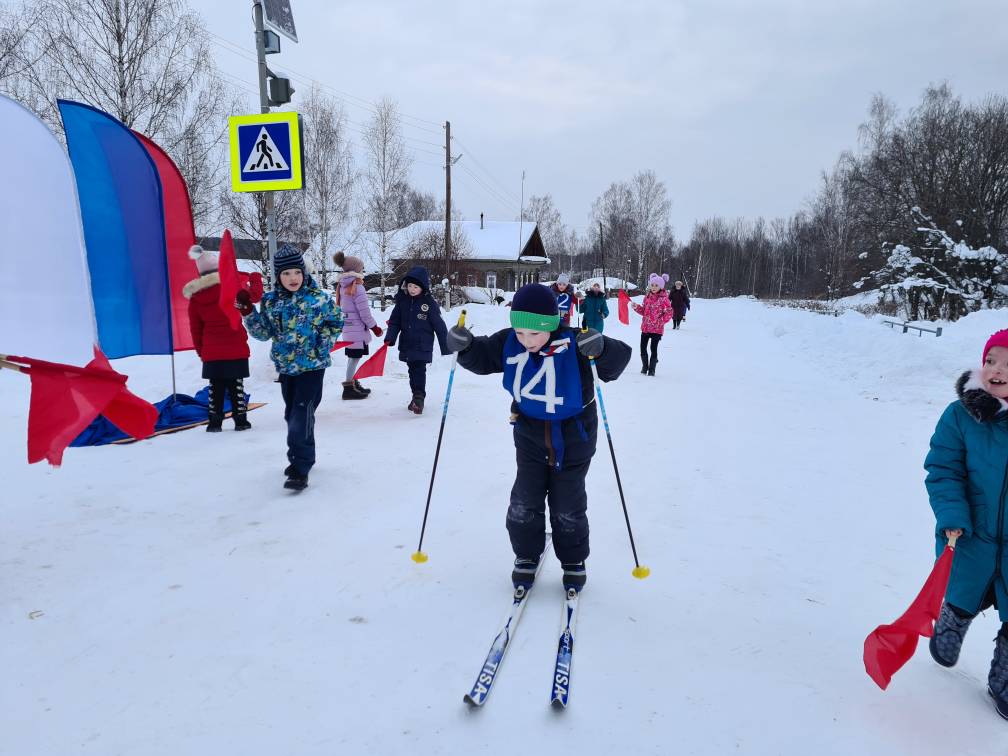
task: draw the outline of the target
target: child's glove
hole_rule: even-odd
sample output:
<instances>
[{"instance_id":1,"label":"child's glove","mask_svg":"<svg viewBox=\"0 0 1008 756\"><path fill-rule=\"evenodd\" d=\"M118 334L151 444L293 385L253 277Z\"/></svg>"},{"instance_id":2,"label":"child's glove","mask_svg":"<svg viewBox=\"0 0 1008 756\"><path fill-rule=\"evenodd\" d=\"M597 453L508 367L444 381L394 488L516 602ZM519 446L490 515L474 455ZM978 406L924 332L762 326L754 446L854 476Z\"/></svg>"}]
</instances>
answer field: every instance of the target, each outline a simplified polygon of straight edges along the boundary
<instances>
[{"instance_id":1,"label":"child's glove","mask_svg":"<svg viewBox=\"0 0 1008 756\"><path fill-rule=\"evenodd\" d=\"M255 310L252 302L252 298L249 291L242 289L237 292L236 297L235 307L239 310L243 317L249 315Z\"/></svg>"},{"instance_id":2,"label":"child's glove","mask_svg":"<svg viewBox=\"0 0 1008 756\"><path fill-rule=\"evenodd\" d=\"M584 356L590 358L596 358L600 356L604 349L604 343L602 334L595 329L590 328L585 331L578 333L576 340L579 352Z\"/></svg>"},{"instance_id":3,"label":"child's glove","mask_svg":"<svg viewBox=\"0 0 1008 756\"><path fill-rule=\"evenodd\" d=\"M463 326L456 325L447 332L446 344L450 354L462 351L469 347L473 338L473 334Z\"/></svg>"},{"instance_id":4,"label":"child's glove","mask_svg":"<svg viewBox=\"0 0 1008 756\"><path fill-rule=\"evenodd\" d=\"M376 325L370 329L374 335L379 337L383 334L383 330L380 326Z\"/></svg>"}]
</instances>

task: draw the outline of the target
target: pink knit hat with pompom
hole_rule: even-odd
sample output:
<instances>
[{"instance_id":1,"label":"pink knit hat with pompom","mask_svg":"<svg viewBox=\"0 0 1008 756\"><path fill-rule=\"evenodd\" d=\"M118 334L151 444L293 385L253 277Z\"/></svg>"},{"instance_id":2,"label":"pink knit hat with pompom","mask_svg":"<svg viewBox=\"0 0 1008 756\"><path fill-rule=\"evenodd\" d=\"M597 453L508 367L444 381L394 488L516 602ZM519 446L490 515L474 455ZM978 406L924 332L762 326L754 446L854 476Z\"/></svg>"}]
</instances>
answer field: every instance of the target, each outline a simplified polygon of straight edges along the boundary
<instances>
[{"instance_id":1,"label":"pink knit hat with pompom","mask_svg":"<svg viewBox=\"0 0 1008 756\"><path fill-rule=\"evenodd\" d=\"M983 352L981 364L983 365L986 361L987 355L991 348L996 347L1004 347L1008 348L1008 329L1004 329L996 332L989 338L985 345Z\"/></svg>"},{"instance_id":2,"label":"pink knit hat with pompom","mask_svg":"<svg viewBox=\"0 0 1008 756\"><path fill-rule=\"evenodd\" d=\"M669 274L663 274L651 273L648 280L648 285L656 285L663 289L669 279Z\"/></svg>"}]
</instances>

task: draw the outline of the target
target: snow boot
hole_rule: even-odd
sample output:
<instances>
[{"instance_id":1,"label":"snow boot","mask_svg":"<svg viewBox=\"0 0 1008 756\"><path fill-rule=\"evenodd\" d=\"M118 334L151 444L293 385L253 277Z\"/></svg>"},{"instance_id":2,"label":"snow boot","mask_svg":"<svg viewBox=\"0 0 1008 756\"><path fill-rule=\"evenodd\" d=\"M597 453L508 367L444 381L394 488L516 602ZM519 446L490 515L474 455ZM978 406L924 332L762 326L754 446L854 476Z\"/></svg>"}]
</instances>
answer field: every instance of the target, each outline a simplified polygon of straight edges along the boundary
<instances>
[{"instance_id":1,"label":"snow boot","mask_svg":"<svg viewBox=\"0 0 1008 756\"><path fill-rule=\"evenodd\" d=\"M298 491L304 490L308 484L308 475L302 475L295 470L288 476L286 481L283 488Z\"/></svg>"},{"instance_id":2,"label":"snow boot","mask_svg":"<svg viewBox=\"0 0 1008 756\"><path fill-rule=\"evenodd\" d=\"M232 417L236 431L244 431L252 428L251 423L248 422L247 415L248 408L243 386L243 380L239 378L232 382L229 387L229 395L231 400L232 410Z\"/></svg>"},{"instance_id":3,"label":"snow boot","mask_svg":"<svg viewBox=\"0 0 1008 756\"><path fill-rule=\"evenodd\" d=\"M952 667L957 663L964 637L972 621L972 617L964 619L958 616L946 601L942 606L929 643L929 649L934 661L945 667Z\"/></svg>"},{"instance_id":4,"label":"snow boot","mask_svg":"<svg viewBox=\"0 0 1008 756\"><path fill-rule=\"evenodd\" d=\"M988 680L988 693L992 696L997 713L1002 717L1008 720L1008 638L1000 632L995 639L995 649Z\"/></svg>"},{"instance_id":5,"label":"snow boot","mask_svg":"<svg viewBox=\"0 0 1008 756\"><path fill-rule=\"evenodd\" d=\"M342 382L343 389L342 400L353 400L366 399L368 394L358 390L354 381Z\"/></svg>"},{"instance_id":6,"label":"snow boot","mask_svg":"<svg viewBox=\"0 0 1008 756\"><path fill-rule=\"evenodd\" d=\"M586 569L584 561L577 563L563 563L563 586L565 590L573 589L580 591L584 586L586 582Z\"/></svg>"},{"instance_id":7,"label":"snow boot","mask_svg":"<svg viewBox=\"0 0 1008 756\"><path fill-rule=\"evenodd\" d=\"M527 590L531 587L534 582L539 563L539 558L532 559L519 557L515 559L514 566L512 573L512 581L515 588L523 587Z\"/></svg>"},{"instance_id":8,"label":"snow boot","mask_svg":"<svg viewBox=\"0 0 1008 756\"><path fill-rule=\"evenodd\" d=\"M285 478L290 477L294 473L296 473L296 469L295 464L291 463L284 469L283 474Z\"/></svg>"},{"instance_id":9,"label":"snow boot","mask_svg":"<svg viewBox=\"0 0 1008 756\"><path fill-rule=\"evenodd\" d=\"M224 417L223 413L224 393L224 388L216 382L211 382L209 389L208 422L206 429L207 432L221 432Z\"/></svg>"},{"instance_id":10,"label":"snow boot","mask_svg":"<svg viewBox=\"0 0 1008 756\"><path fill-rule=\"evenodd\" d=\"M354 379L353 382L354 386L358 392L368 395L371 393L371 389L365 388L358 380Z\"/></svg>"},{"instance_id":11,"label":"snow boot","mask_svg":"<svg viewBox=\"0 0 1008 756\"><path fill-rule=\"evenodd\" d=\"M647 375L654 376L655 374L656 365L658 361L656 355L651 357L650 361L648 366Z\"/></svg>"},{"instance_id":12,"label":"snow boot","mask_svg":"<svg viewBox=\"0 0 1008 756\"><path fill-rule=\"evenodd\" d=\"M421 392L414 392L410 404L408 405L408 409L418 415L422 414L424 407L425 393Z\"/></svg>"}]
</instances>

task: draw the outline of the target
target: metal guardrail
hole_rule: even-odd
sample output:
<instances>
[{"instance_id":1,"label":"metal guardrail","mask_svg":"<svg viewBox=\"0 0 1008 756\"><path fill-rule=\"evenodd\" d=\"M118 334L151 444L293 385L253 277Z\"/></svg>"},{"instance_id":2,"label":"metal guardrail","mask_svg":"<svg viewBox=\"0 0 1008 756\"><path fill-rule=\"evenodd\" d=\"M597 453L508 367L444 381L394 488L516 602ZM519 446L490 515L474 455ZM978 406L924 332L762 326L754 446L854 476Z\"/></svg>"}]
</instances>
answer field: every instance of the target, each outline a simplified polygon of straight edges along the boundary
<instances>
[{"instance_id":1,"label":"metal guardrail","mask_svg":"<svg viewBox=\"0 0 1008 756\"><path fill-rule=\"evenodd\" d=\"M900 321L884 320L883 323L894 329L900 327L903 333L907 333L909 329L913 329L919 332L918 336L922 337L924 332L933 333L939 338L942 334L942 327L940 326L933 329L915 325L908 321Z\"/></svg>"}]
</instances>

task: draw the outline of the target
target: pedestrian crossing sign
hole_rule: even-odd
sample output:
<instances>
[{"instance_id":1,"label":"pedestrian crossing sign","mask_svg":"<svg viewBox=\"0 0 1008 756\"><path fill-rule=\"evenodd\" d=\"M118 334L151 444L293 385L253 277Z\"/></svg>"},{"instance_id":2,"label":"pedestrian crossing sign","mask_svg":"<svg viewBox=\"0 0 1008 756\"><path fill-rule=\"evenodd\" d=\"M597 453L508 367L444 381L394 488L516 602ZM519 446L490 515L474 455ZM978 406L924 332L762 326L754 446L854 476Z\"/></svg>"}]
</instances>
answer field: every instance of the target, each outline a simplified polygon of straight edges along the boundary
<instances>
[{"instance_id":1,"label":"pedestrian crossing sign","mask_svg":"<svg viewBox=\"0 0 1008 756\"><path fill-rule=\"evenodd\" d=\"M298 113L294 112L274 112L260 114L229 117L232 190L238 192L302 189L301 142Z\"/></svg>"}]
</instances>

